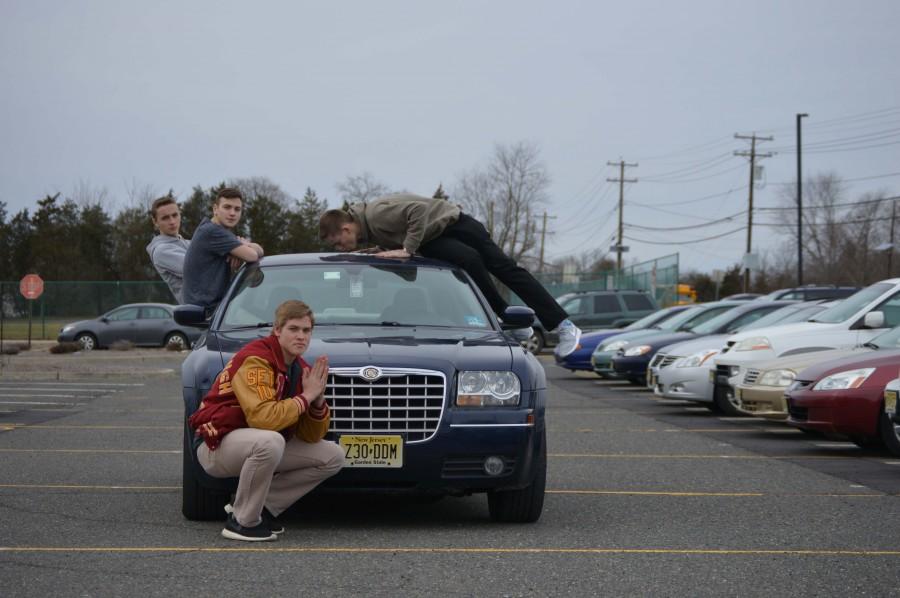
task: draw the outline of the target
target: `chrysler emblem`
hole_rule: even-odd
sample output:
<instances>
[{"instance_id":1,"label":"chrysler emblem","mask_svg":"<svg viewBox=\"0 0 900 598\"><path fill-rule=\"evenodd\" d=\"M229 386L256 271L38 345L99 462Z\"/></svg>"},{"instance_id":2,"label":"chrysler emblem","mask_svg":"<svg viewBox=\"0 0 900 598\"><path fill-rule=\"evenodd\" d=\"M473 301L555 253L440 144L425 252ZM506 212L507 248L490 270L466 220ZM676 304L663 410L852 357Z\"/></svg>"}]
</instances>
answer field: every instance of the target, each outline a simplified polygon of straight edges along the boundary
<instances>
[{"instance_id":1,"label":"chrysler emblem","mask_svg":"<svg viewBox=\"0 0 900 598\"><path fill-rule=\"evenodd\" d=\"M361 376L365 379L369 381L374 381L378 379L382 376L382 372L379 368L372 366L362 368L361 372Z\"/></svg>"}]
</instances>

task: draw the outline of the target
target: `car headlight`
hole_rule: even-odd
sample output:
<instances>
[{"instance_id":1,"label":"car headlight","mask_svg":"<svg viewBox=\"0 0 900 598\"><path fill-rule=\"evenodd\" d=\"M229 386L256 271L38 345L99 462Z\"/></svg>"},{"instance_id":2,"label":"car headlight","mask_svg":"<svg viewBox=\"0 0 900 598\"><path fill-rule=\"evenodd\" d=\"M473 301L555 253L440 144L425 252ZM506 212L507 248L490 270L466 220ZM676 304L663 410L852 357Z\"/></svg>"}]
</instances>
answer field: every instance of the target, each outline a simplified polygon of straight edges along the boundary
<instances>
[{"instance_id":1,"label":"car headlight","mask_svg":"<svg viewBox=\"0 0 900 598\"><path fill-rule=\"evenodd\" d=\"M735 351L749 351L771 349L771 344L768 338L764 337L749 337L735 344L732 350Z\"/></svg>"},{"instance_id":2,"label":"car headlight","mask_svg":"<svg viewBox=\"0 0 900 598\"><path fill-rule=\"evenodd\" d=\"M718 354L718 350L704 350L706 351L701 351L679 360L676 367L686 368L691 367L698 367L703 364L711 357Z\"/></svg>"},{"instance_id":3,"label":"car headlight","mask_svg":"<svg viewBox=\"0 0 900 598\"><path fill-rule=\"evenodd\" d=\"M459 373L456 405L466 407L509 406L518 406L520 399L520 381L514 373L507 371L463 371Z\"/></svg>"},{"instance_id":4,"label":"car headlight","mask_svg":"<svg viewBox=\"0 0 900 598\"><path fill-rule=\"evenodd\" d=\"M74 329L74 325L67 325L61 328L60 333L68 332Z\"/></svg>"},{"instance_id":5,"label":"car headlight","mask_svg":"<svg viewBox=\"0 0 900 598\"><path fill-rule=\"evenodd\" d=\"M644 355L652 350L652 347L649 345L640 345L638 346L630 347L624 351L624 356L629 357Z\"/></svg>"},{"instance_id":6,"label":"car headlight","mask_svg":"<svg viewBox=\"0 0 900 598\"><path fill-rule=\"evenodd\" d=\"M596 352L615 352L621 349L630 343L626 340L620 340L618 341L614 341L608 344L602 345L604 344L599 345Z\"/></svg>"},{"instance_id":7,"label":"car headlight","mask_svg":"<svg viewBox=\"0 0 900 598\"><path fill-rule=\"evenodd\" d=\"M817 391L840 390L857 388L862 385L876 368L863 368L839 372L831 375L824 378L814 385L812 390Z\"/></svg>"},{"instance_id":8,"label":"car headlight","mask_svg":"<svg viewBox=\"0 0 900 598\"><path fill-rule=\"evenodd\" d=\"M783 387L791 386L797 374L793 371L788 369L779 369L777 370L771 370L764 373L756 384L761 385Z\"/></svg>"}]
</instances>

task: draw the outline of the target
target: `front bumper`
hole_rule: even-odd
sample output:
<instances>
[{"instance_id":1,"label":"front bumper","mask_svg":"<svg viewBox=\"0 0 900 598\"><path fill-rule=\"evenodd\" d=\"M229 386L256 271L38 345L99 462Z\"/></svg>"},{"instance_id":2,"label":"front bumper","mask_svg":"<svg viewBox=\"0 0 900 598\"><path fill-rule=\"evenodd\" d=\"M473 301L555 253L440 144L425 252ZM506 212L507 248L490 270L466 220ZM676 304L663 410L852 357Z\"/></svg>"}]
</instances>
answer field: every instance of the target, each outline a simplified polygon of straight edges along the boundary
<instances>
[{"instance_id":1,"label":"front bumper","mask_svg":"<svg viewBox=\"0 0 900 598\"><path fill-rule=\"evenodd\" d=\"M616 379L620 377L613 367L613 357L617 354L613 352L594 352L591 358L591 360L594 372L603 377Z\"/></svg>"},{"instance_id":2,"label":"front bumper","mask_svg":"<svg viewBox=\"0 0 900 598\"><path fill-rule=\"evenodd\" d=\"M674 366L665 368L659 370L655 392L667 398L688 400L707 403L711 403L713 399L713 386L710 381L709 368L705 367L689 368L679 368Z\"/></svg>"},{"instance_id":3,"label":"front bumper","mask_svg":"<svg viewBox=\"0 0 900 598\"><path fill-rule=\"evenodd\" d=\"M613 369L620 377L631 378L638 377L642 378L646 376L648 365L652 356L652 352L642 355L633 357L621 355L615 356L612 360Z\"/></svg>"},{"instance_id":4,"label":"front bumper","mask_svg":"<svg viewBox=\"0 0 900 598\"><path fill-rule=\"evenodd\" d=\"M878 435L878 423L882 408L882 389L874 386L870 388L863 387L850 390L830 391L794 390L789 392L786 401L789 415L787 423L798 428L851 436L859 435L873 437Z\"/></svg>"},{"instance_id":5,"label":"front bumper","mask_svg":"<svg viewBox=\"0 0 900 598\"><path fill-rule=\"evenodd\" d=\"M740 403L740 410L749 415L759 417L776 420L785 420L788 416L788 410L785 395L786 387L757 385L747 386L740 384L735 387L735 394Z\"/></svg>"}]
</instances>

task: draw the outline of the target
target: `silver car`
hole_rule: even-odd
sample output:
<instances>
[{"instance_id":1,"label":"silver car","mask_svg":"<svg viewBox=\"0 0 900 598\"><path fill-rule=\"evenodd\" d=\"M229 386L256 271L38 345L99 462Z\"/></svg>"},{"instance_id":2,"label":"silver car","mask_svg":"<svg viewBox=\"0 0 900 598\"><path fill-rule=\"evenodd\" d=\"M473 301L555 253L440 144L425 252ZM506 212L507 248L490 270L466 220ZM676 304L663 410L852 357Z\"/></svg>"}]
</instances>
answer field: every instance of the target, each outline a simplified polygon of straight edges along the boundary
<instances>
[{"instance_id":1,"label":"silver car","mask_svg":"<svg viewBox=\"0 0 900 598\"><path fill-rule=\"evenodd\" d=\"M57 338L58 342L78 342L84 351L107 347L117 341L127 341L139 346L164 346L172 344L182 349L187 349L204 333L201 329L177 324L173 317L173 305L157 303L134 303L120 306L94 319L73 322L62 327Z\"/></svg>"}]
</instances>

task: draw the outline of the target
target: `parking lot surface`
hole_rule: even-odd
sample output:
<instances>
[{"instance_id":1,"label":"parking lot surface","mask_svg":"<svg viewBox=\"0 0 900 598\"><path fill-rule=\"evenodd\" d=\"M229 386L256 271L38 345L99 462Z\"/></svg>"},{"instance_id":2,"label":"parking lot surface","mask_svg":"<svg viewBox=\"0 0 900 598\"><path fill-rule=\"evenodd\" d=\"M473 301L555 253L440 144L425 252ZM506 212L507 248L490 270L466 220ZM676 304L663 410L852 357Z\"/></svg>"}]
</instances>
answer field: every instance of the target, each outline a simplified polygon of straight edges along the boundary
<instances>
[{"instance_id":1,"label":"parking lot surface","mask_svg":"<svg viewBox=\"0 0 900 598\"><path fill-rule=\"evenodd\" d=\"M104 351L113 370L71 373L61 365L47 378L14 376L15 361L8 363L0 380L0 570L3 596L355 595L564 596L607 595L725 596L794 595L900 595L900 462L885 453L864 451L851 444L819 439L774 423L750 418L725 418L681 402L659 400L635 386L567 373L542 356L550 385L548 490L543 516L536 525L491 524L483 495L430 502L388 497L313 495L299 502L286 516L287 531L278 542L250 546L220 538L221 522L187 522L180 513L182 403L177 373L183 354L158 351L119 371L128 358Z\"/></svg>"}]
</instances>

